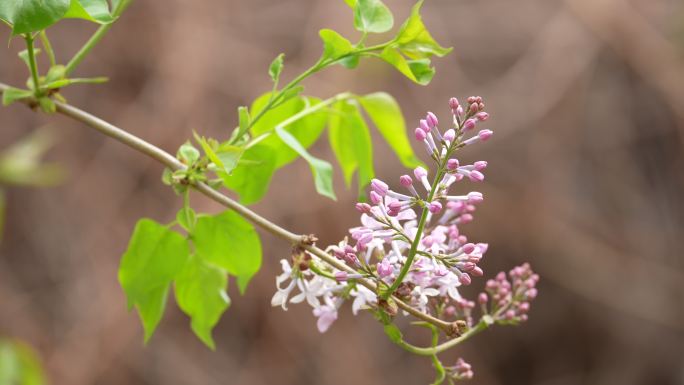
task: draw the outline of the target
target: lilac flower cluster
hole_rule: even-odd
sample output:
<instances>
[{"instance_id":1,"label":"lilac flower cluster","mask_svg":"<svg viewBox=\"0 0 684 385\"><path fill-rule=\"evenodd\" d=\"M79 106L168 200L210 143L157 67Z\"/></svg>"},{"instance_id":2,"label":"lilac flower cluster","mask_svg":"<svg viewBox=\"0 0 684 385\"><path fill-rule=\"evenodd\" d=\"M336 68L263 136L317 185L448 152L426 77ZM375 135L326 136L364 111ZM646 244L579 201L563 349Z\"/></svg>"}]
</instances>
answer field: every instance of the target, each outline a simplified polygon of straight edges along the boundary
<instances>
[{"instance_id":1,"label":"lilac flower cluster","mask_svg":"<svg viewBox=\"0 0 684 385\"><path fill-rule=\"evenodd\" d=\"M461 230L463 225L473 220L473 213L484 198L482 192L450 193L451 187L470 182L479 183L485 179L486 160L464 164L453 156L457 150L489 139L494 132L487 129L476 130L477 126L487 121L489 117L481 97L471 96L463 106L455 97L448 102L453 115L448 129L441 129L436 115L429 112L414 131L416 140L423 144L436 166L432 174L424 167L416 167L411 174L399 177L400 191L392 190L388 184L378 179L372 179L368 202L357 203L356 208L361 214L361 225L350 229L350 237L326 250L347 266L347 271L341 270L306 252L294 253L292 267L286 260L282 261L283 273L276 278L278 289L272 300L272 305L287 308L287 303L309 302L317 319L318 330L324 333L337 318L337 311L345 300L353 300L352 310L355 315L362 309L389 311L383 304L391 293L421 312L447 322L464 321L468 328L473 326L473 313L476 303L461 296L459 287L471 284L473 278L484 275L479 265L488 249L488 243L472 242ZM526 263L509 272L510 281L503 272L487 282L486 291L480 294L477 301L490 322L510 323L526 321L530 302L536 295L535 285L539 279ZM473 377L470 365L460 360L455 367L448 369L455 380ZM361 278L374 282L379 289L375 292L358 283Z\"/></svg>"}]
</instances>

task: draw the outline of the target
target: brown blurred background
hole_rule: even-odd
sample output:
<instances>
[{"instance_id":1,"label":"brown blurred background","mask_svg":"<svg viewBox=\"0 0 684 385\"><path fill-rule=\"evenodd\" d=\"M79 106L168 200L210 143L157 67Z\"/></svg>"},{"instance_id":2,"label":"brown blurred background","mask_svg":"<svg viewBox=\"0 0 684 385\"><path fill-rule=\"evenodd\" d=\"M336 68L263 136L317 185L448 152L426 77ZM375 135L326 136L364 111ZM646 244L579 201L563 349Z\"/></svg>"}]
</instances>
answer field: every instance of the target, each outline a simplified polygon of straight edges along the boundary
<instances>
[{"instance_id":1,"label":"brown blurred background","mask_svg":"<svg viewBox=\"0 0 684 385\"><path fill-rule=\"evenodd\" d=\"M447 120L449 96L482 95L492 116L488 125L497 132L493 141L462 153L462 160L489 160L487 183L480 186L487 199L466 231L475 239L491 243L484 267L488 276L528 259L543 278L529 323L517 328L495 328L442 356L447 365L461 355L475 366L475 384L684 384L684 48L684 3L680 0L431 0L424 6L424 20L439 42L455 47L454 54L436 62L437 74L429 87L416 86L382 63L369 59L356 71L334 68L306 81L307 93L325 98L343 90L360 93L387 90L398 99L411 126L430 108ZM138 315L126 312L124 296L116 280L117 265L136 220L142 215L170 222L181 201L160 182L161 165L68 119L36 114L19 105L0 109L0 149L46 123L59 141L48 156L70 172L62 186L48 189L10 189L6 236L0 248L0 334L26 340L40 352L52 384L426 384L433 376L429 360L409 355L390 343L370 315L352 316L348 306L330 331L320 336L307 306L291 306L289 313L269 307L279 260L288 253L288 245L264 233L265 265L243 298L231 287L232 306L215 330L218 351L210 352L191 334L187 319L171 301L161 325L148 347L143 345ZM108 85L72 87L65 93L70 102L173 152L194 130L224 139L236 122L236 106L248 103L270 87L266 67L279 52L287 54L285 77L290 78L315 61L321 50L316 30L331 27L356 40L351 14L342 0L166 1L137 0L78 71L78 76L110 76ZM354 190L345 190L337 170L338 203L316 195L307 166L301 159L275 175L270 193L254 209L296 232L315 232L324 244L338 241L357 220ZM49 30L59 58L65 61L95 28L83 22L67 21ZM20 86L29 75L14 54L23 48L19 39L0 52L0 80ZM376 173L393 182L405 171L376 134ZM410 0L387 0L399 23L409 13ZM217 213L221 208L198 194L192 202L200 210ZM325 139L312 152L333 160ZM8 40L8 28L1 28L0 41Z\"/></svg>"}]
</instances>

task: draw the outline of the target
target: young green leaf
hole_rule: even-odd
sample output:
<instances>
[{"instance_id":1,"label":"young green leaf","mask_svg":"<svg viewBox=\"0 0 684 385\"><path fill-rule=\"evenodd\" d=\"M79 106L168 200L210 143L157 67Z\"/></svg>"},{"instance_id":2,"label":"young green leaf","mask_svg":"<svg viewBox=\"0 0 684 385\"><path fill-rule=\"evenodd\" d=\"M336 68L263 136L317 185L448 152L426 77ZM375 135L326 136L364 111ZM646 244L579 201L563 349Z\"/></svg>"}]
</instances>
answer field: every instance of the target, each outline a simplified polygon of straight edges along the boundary
<instances>
[{"instance_id":1,"label":"young green leaf","mask_svg":"<svg viewBox=\"0 0 684 385\"><path fill-rule=\"evenodd\" d=\"M269 144L260 143L246 149L242 155L241 160L237 167L233 169L231 174L224 172L217 173L221 178L225 186L234 191L239 195L241 203L246 205L254 203L258 201L265 195L268 190L271 178L275 170L277 152Z\"/></svg>"},{"instance_id":2,"label":"young green leaf","mask_svg":"<svg viewBox=\"0 0 684 385\"><path fill-rule=\"evenodd\" d=\"M403 337L401 332L399 328L394 324L393 323L389 323L385 325L384 326L384 331L385 333L391 341L395 343L399 343L401 342Z\"/></svg>"},{"instance_id":3,"label":"young green leaf","mask_svg":"<svg viewBox=\"0 0 684 385\"><path fill-rule=\"evenodd\" d=\"M190 207L182 207L177 213L176 218L179 225L188 232L192 232L196 223L196 214L194 210Z\"/></svg>"},{"instance_id":4,"label":"young green leaf","mask_svg":"<svg viewBox=\"0 0 684 385\"><path fill-rule=\"evenodd\" d=\"M49 85L51 83L61 80L63 80L65 76L65 66L61 65L57 65L53 66L49 69L45 79L45 83Z\"/></svg>"},{"instance_id":5,"label":"young green leaf","mask_svg":"<svg viewBox=\"0 0 684 385\"><path fill-rule=\"evenodd\" d=\"M46 113L51 114L56 112L56 106L54 102L48 97L40 97L38 100L39 105L42 111Z\"/></svg>"},{"instance_id":6,"label":"young green leaf","mask_svg":"<svg viewBox=\"0 0 684 385\"><path fill-rule=\"evenodd\" d=\"M367 126L360 112L356 103L347 101L339 101L334 107L335 112L330 115L328 135L330 144L343 172L346 185L350 185L354 173L358 168L358 188L361 193L374 176L371 137Z\"/></svg>"},{"instance_id":7,"label":"young green leaf","mask_svg":"<svg viewBox=\"0 0 684 385\"><path fill-rule=\"evenodd\" d=\"M30 98L34 95L32 91L19 89L15 88L9 88L3 91L2 99L2 103L5 107L17 101L24 99Z\"/></svg>"},{"instance_id":8,"label":"young green leaf","mask_svg":"<svg viewBox=\"0 0 684 385\"><path fill-rule=\"evenodd\" d=\"M407 56L412 59L421 59L428 58L434 55L442 57L450 52L453 48L445 48L439 45L433 38L425 26L420 15L420 10L425 0L421 0L412 7L411 15L402 26L396 38L396 42L401 51Z\"/></svg>"},{"instance_id":9,"label":"young green leaf","mask_svg":"<svg viewBox=\"0 0 684 385\"><path fill-rule=\"evenodd\" d=\"M218 142L213 139L207 139L194 132L193 134L197 143L199 143L208 159L217 166L219 170L227 175L230 175L232 171L238 164L238 162L244 152L244 148L226 143L219 144Z\"/></svg>"},{"instance_id":10,"label":"young green leaf","mask_svg":"<svg viewBox=\"0 0 684 385\"><path fill-rule=\"evenodd\" d=\"M273 131L277 125L308 107L312 107L320 103L319 99L311 97L298 97L268 111L251 129L252 136L256 137ZM285 127L305 148L309 148L312 144L316 142L324 130L326 122L326 113L323 109L302 117ZM298 154L287 146L275 135L271 135L260 142L272 147L276 154L275 168L280 168L290 163L296 159ZM270 97L270 92L256 99L251 107L252 116L264 108Z\"/></svg>"},{"instance_id":11,"label":"young green leaf","mask_svg":"<svg viewBox=\"0 0 684 385\"><path fill-rule=\"evenodd\" d=\"M178 151L176 156L183 164L187 165L191 165L198 161L200 157L200 153L189 141L181 145Z\"/></svg>"},{"instance_id":12,"label":"young green leaf","mask_svg":"<svg viewBox=\"0 0 684 385\"><path fill-rule=\"evenodd\" d=\"M322 195L330 198L336 201L336 198L333 187L333 170L330 163L312 156L294 136L282 127L276 127L276 133L281 140L308 162L312 173L314 177L314 181L317 192Z\"/></svg>"},{"instance_id":13,"label":"young green leaf","mask_svg":"<svg viewBox=\"0 0 684 385\"><path fill-rule=\"evenodd\" d=\"M378 130L400 160L403 166L413 168L421 164L420 160L416 157L410 143L404 118L399 106L395 99L389 94L382 92L378 92L359 97L358 99L366 112Z\"/></svg>"},{"instance_id":14,"label":"young green leaf","mask_svg":"<svg viewBox=\"0 0 684 385\"><path fill-rule=\"evenodd\" d=\"M23 50L18 53L18 57L23 61L26 66L26 67L30 69L30 64L28 50L26 49L24 50ZM34 56L38 56L42 51L38 48L34 48Z\"/></svg>"},{"instance_id":15,"label":"young green leaf","mask_svg":"<svg viewBox=\"0 0 684 385\"><path fill-rule=\"evenodd\" d=\"M111 13L109 7L107 0L71 0L70 6L64 17L67 18L73 18L82 19L101 24L107 24L113 22L115 19Z\"/></svg>"},{"instance_id":16,"label":"young green leaf","mask_svg":"<svg viewBox=\"0 0 684 385\"><path fill-rule=\"evenodd\" d=\"M344 0L347 5L351 8L352 8L353 10L356 5L357 0Z\"/></svg>"},{"instance_id":17,"label":"young green leaf","mask_svg":"<svg viewBox=\"0 0 684 385\"><path fill-rule=\"evenodd\" d=\"M62 19L69 8L70 4L70 0L2 0L0 3L0 19L12 26L12 36L42 30Z\"/></svg>"},{"instance_id":18,"label":"young green leaf","mask_svg":"<svg viewBox=\"0 0 684 385\"><path fill-rule=\"evenodd\" d=\"M260 269L262 258L261 245L260 240L253 226L238 214L232 211L227 211L221 214L213 216L200 216L191 237L193 241L198 255L208 262L227 270L232 275L236 276L240 292L244 293L247 285L255 273Z\"/></svg>"},{"instance_id":19,"label":"young green leaf","mask_svg":"<svg viewBox=\"0 0 684 385\"><path fill-rule=\"evenodd\" d=\"M276 57L270 65L269 68L269 75L271 78L273 82L277 84L284 65L284 54L281 53Z\"/></svg>"},{"instance_id":20,"label":"young green leaf","mask_svg":"<svg viewBox=\"0 0 684 385\"><path fill-rule=\"evenodd\" d=\"M238 109L239 124L240 132L247 132L248 128L250 124L250 117L248 109L244 106L240 106Z\"/></svg>"},{"instance_id":21,"label":"young green leaf","mask_svg":"<svg viewBox=\"0 0 684 385\"><path fill-rule=\"evenodd\" d=\"M388 46L381 52L381 58L393 66L408 78L421 85L427 85L431 81L435 71L434 68L430 67L430 59L410 60L406 60L399 51L395 48Z\"/></svg>"},{"instance_id":22,"label":"young green leaf","mask_svg":"<svg viewBox=\"0 0 684 385\"><path fill-rule=\"evenodd\" d=\"M356 29L362 32L381 33L389 31L393 25L393 17L391 12L388 7L383 4L380 0L357 0L354 9L354 25Z\"/></svg>"},{"instance_id":23,"label":"young green leaf","mask_svg":"<svg viewBox=\"0 0 684 385\"><path fill-rule=\"evenodd\" d=\"M331 59L338 58L353 51L353 46L351 42L337 33L336 31L329 29L321 29L319 34L324 44L324 48L323 59Z\"/></svg>"},{"instance_id":24,"label":"young green leaf","mask_svg":"<svg viewBox=\"0 0 684 385\"><path fill-rule=\"evenodd\" d=\"M149 340L162 317L164 310L169 286L171 282L183 268L189 256L189 249L187 241L183 236L163 225L149 219L141 219L136 225L127 250L122 257L118 273L119 281L127 297L129 309L134 306L137 308L145 330L145 341Z\"/></svg>"},{"instance_id":25,"label":"young green leaf","mask_svg":"<svg viewBox=\"0 0 684 385\"><path fill-rule=\"evenodd\" d=\"M230 300L226 291L228 284L227 271L206 262L201 256L193 255L188 261L175 280L175 290L176 300L180 308L191 317L191 328L198 338L214 351L215 345L212 335L212 330L230 304Z\"/></svg>"}]
</instances>

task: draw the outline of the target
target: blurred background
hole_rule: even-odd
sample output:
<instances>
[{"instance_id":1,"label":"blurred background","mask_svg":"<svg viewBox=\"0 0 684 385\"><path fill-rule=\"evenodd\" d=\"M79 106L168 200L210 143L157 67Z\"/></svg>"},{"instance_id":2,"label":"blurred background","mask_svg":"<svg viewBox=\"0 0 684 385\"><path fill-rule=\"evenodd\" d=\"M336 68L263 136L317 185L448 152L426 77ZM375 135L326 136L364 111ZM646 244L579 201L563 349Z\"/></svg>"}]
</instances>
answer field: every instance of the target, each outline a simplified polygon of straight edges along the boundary
<instances>
[{"instance_id":1,"label":"blurred background","mask_svg":"<svg viewBox=\"0 0 684 385\"><path fill-rule=\"evenodd\" d=\"M430 0L424 7L424 21L439 43L456 48L446 59L436 60L437 74L429 87L416 86L385 64L367 59L356 72L336 67L305 81L306 93L325 98L342 91L364 93L385 90L398 98L410 127L429 110L448 120L448 97L482 95L492 116L487 125L497 132L493 141L461 153L462 161L488 160L487 181L480 190L488 197L466 229L472 239L491 244L483 265L487 276L529 260L542 277L539 297L533 305L529 322L520 328L496 327L442 356L446 365L462 356L475 367L474 384L684 384L684 3L680 0ZM309 306L291 306L287 313L269 306L280 258L288 255L289 245L263 233L265 265L242 298L231 286L232 305L215 330L217 352L208 351L191 333L188 320L171 301L157 334L146 347L137 314L126 312L125 297L117 282L117 267L136 220L143 216L171 222L181 202L160 180L161 165L62 116L48 117L18 105L0 109L0 149L47 125L57 142L47 156L68 174L56 188L8 188L5 236L0 248L0 335L19 338L37 349L52 384L425 384L434 376L429 360L413 356L392 345L369 314L353 317L348 307L328 333L318 334ZM317 29L332 28L355 40L351 13L342 0L164 1L137 0L77 72L81 76L110 76L109 85L72 87L65 93L70 102L173 152L194 130L225 139L236 122L236 109L269 89L268 64L280 52L286 53L285 79L289 79L313 63L321 52ZM277 173L266 197L254 210L295 232L318 234L322 245L339 241L356 222L355 189L346 190L336 169L337 203L316 195L307 164L300 160ZM58 58L67 61L95 27L79 21L66 21L49 30ZM0 50L0 80L21 86L29 75L15 54L24 46L18 38ZM374 133L376 174L392 182L405 171L378 135ZM387 0L399 23L408 15L411 0ZM196 209L216 213L222 208L198 194L191 198ZM327 160L334 159L325 139L311 150ZM0 41L8 41L8 28L0 28ZM426 337L419 332L409 337L420 342ZM476 280L473 291L485 282Z\"/></svg>"}]
</instances>

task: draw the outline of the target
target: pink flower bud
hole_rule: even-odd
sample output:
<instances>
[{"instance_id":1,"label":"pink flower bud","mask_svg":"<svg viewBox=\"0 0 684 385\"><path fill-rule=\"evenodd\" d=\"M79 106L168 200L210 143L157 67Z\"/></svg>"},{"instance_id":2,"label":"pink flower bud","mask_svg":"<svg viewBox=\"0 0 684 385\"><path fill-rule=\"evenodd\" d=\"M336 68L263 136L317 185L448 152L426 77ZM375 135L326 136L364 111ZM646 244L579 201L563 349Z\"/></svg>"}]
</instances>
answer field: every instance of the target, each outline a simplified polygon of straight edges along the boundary
<instances>
[{"instance_id":1,"label":"pink flower bud","mask_svg":"<svg viewBox=\"0 0 684 385\"><path fill-rule=\"evenodd\" d=\"M472 281L470 275L469 277L468 273L462 273L459 277L459 281L464 285L470 285Z\"/></svg>"},{"instance_id":2,"label":"pink flower bud","mask_svg":"<svg viewBox=\"0 0 684 385\"><path fill-rule=\"evenodd\" d=\"M426 139L427 135L425 131L419 127L415 129L415 137L418 141L422 141Z\"/></svg>"},{"instance_id":3,"label":"pink flower bud","mask_svg":"<svg viewBox=\"0 0 684 385\"><path fill-rule=\"evenodd\" d=\"M489 245L486 243L479 243L476 245L480 248L480 252L483 254L486 253L487 250Z\"/></svg>"},{"instance_id":4,"label":"pink flower bud","mask_svg":"<svg viewBox=\"0 0 684 385\"><path fill-rule=\"evenodd\" d=\"M414 176L418 179L420 179L427 176L428 175L427 170L420 166L414 169Z\"/></svg>"},{"instance_id":5,"label":"pink flower bud","mask_svg":"<svg viewBox=\"0 0 684 385\"><path fill-rule=\"evenodd\" d=\"M489 118L489 114L486 112L479 112L474 116L480 121L485 121Z\"/></svg>"},{"instance_id":6,"label":"pink flower bud","mask_svg":"<svg viewBox=\"0 0 684 385\"><path fill-rule=\"evenodd\" d=\"M493 134L493 131L487 129L479 131L478 136L480 140L485 141L489 139Z\"/></svg>"},{"instance_id":7,"label":"pink flower bud","mask_svg":"<svg viewBox=\"0 0 684 385\"><path fill-rule=\"evenodd\" d=\"M530 300L535 299L538 293L537 289L533 288L526 291L526 297Z\"/></svg>"},{"instance_id":8,"label":"pink flower bud","mask_svg":"<svg viewBox=\"0 0 684 385\"><path fill-rule=\"evenodd\" d=\"M444 133L443 137L445 141L449 141L450 142L454 140L456 135L455 130L453 129L449 129Z\"/></svg>"},{"instance_id":9,"label":"pink flower bud","mask_svg":"<svg viewBox=\"0 0 684 385\"><path fill-rule=\"evenodd\" d=\"M455 113L459 116L463 116L464 111L462 106L459 105L456 109Z\"/></svg>"},{"instance_id":10,"label":"pink flower bud","mask_svg":"<svg viewBox=\"0 0 684 385\"><path fill-rule=\"evenodd\" d=\"M447 161L447 169L452 171L456 170L459 166L459 162L458 159L452 158Z\"/></svg>"},{"instance_id":11,"label":"pink flower bud","mask_svg":"<svg viewBox=\"0 0 684 385\"><path fill-rule=\"evenodd\" d=\"M476 266L469 272L474 276L479 277L483 276L484 272L483 271L480 267Z\"/></svg>"},{"instance_id":12,"label":"pink flower bud","mask_svg":"<svg viewBox=\"0 0 684 385\"><path fill-rule=\"evenodd\" d=\"M515 317L515 311L513 310L507 310L505 314L505 318L508 320L513 320Z\"/></svg>"},{"instance_id":13,"label":"pink flower bud","mask_svg":"<svg viewBox=\"0 0 684 385\"><path fill-rule=\"evenodd\" d=\"M374 191L381 196L385 196L386 195L389 188L389 186L384 182L378 179L372 179L371 183L371 187L373 191Z\"/></svg>"},{"instance_id":14,"label":"pink flower bud","mask_svg":"<svg viewBox=\"0 0 684 385\"><path fill-rule=\"evenodd\" d=\"M476 113L479 109L478 103L477 103L473 102L475 103L470 104L469 109L472 114Z\"/></svg>"},{"instance_id":15,"label":"pink flower bud","mask_svg":"<svg viewBox=\"0 0 684 385\"><path fill-rule=\"evenodd\" d=\"M347 273L343 271L339 271L334 274L335 278L338 282L343 282L347 280L348 276L348 274Z\"/></svg>"},{"instance_id":16,"label":"pink flower bud","mask_svg":"<svg viewBox=\"0 0 684 385\"><path fill-rule=\"evenodd\" d=\"M483 201L483 194L479 192L471 192L467 194L468 200L468 202L471 203L478 203Z\"/></svg>"},{"instance_id":17,"label":"pink flower bud","mask_svg":"<svg viewBox=\"0 0 684 385\"><path fill-rule=\"evenodd\" d=\"M431 213L435 214L439 213L442 209L442 205L441 203L437 201L434 201L429 204L429 209Z\"/></svg>"},{"instance_id":18,"label":"pink flower bud","mask_svg":"<svg viewBox=\"0 0 684 385\"><path fill-rule=\"evenodd\" d=\"M427 133L431 132L431 128L427 121L425 119L421 119L419 122L419 127Z\"/></svg>"},{"instance_id":19,"label":"pink flower bud","mask_svg":"<svg viewBox=\"0 0 684 385\"><path fill-rule=\"evenodd\" d=\"M487 304L488 300L488 297L486 293L483 292L479 294L478 298L478 302L482 305L483 305Z\"/></svg>"},{"instance_id":20,"label":"pink flower bud","mask_svg":"<svg viewBox=\"0 0 684 385\"><path fill-rule=\"evenodd\" d=\"M456 312L456 308L453 306L447 306L445 310L445 315L449 317L454 316Z\"/></svg>"},{"instance_id":21,"label":"pink flower bud","mask_svg":"<svg viewBox=\"0 0 684 385\"><path fill-rule=\"evenodd\" d=\"M434 113L428 111L426 119L431 128L433 128L438 125L438 119Z\"/></svg>"},{"instance_id":22,"label":"pink flower bud","mask_svg":"<svg viewBox=\"0 0 684 385\"><path fill-rule=\"evenodd\" d=\"M459 107L461 105L456 97L452 97L451 99L450 97L449 104L450 108L453 110Z\"/></svg>"},{"instance_id":23,"label":"pink flower bud","mask_svg":"<svg viewBox=\"0 0 684 385\"><path fill-rule=\"evenodd\" d=\"M468 176L470 180L476 182L480 182L484 180L484 176L481 172L477 171L471 171Z\"/></svg>"},{"instance_id":24,"label":"pink flower bud","mask_svg":"<svg viewBox=\"0 0 684 385\"><path fill-rule=\"evenodd\" d=\"M386 258L384 258L381 262L376 265L376 268L379 276L382 278L389 276L393 273L392 268L390 261Z\"/></svg>"},{"instance_id":25,"label":"pink flower bud","mask_svg":"<svg viewBox=\"0 0 684 385\"><path fill-rule=\"evenodd\" d=\"M391 211L395 211L399 212L402 208L402 203L398 201L394 201L389 204L388 207Z\"/></svg>"},{"instance_id":26,"label":"pink flower bud","mask_svg":"<svg viewBox=\"0 0 684 385\"><path fill-rule=\"evenodd\" d=\"M412 178L408 175L402 175L400 178L400 182L402 186L406 187L410 187L412 184Z\"/></svg>"},{"instance_id":27,"label":"pink flower bud","mask_svg":"<svg viewBox=\"0 0 684 385\"><path fill-rule=\"evenodd\" d=\"M467 103L469 104L476 103L477 100L475 96L469 96L467 99Z\"/></svg>"},{"instance_id":28,"label":"pink flower bud","mask_svg":"<svg viewBox=\"0 0 684 385\"><path fill-rule=\"evenodd\" d=\"M360 202L356 204L355 207L359 212L367 214L370 214L371 210L371 206L369 204Z\"/></svg>"},{"instance_id":29,"label":"pink flower bud","mask_svg":"<svg viewBox=\"0 0 684 385\"><path fill-rule=\"evenodd\" d=\"M382 202L382 197L374 191L371 191L370 194L370 199L372 203L376 205Z\"/></svg>"},{"instance_id":30,"label":"pink flower bud","mask_svg":"<svg viewBox=\"0 0 684 385\"><path fill-rule=\"evenodd\" d=\"M471 243L466 243L468 244L463 245L462 249L465 254L470 254L474 252L476 247L475 244Z\"/></svg>"},{"instance_id":31,"label":"pink flower bud","mask_svg":"<svg viewBox=\"0 0 684 385\"><path fill-rule=\"evenodd\" d=\"M478 161L473 164L475 170L480 171L481 171L487 167L488 163L487 161Z\"/></svg>"},{"instance_id":32,"label":"pink flower bud","mask_svg":"<svg viewBox=\"0 0 684 385\"><path fill-rule=\"evenodd\" d=\"M520 311L525 313L529 311L530 307L530 304L527 302L523 302L519 305L519 309Z\"/></svg>"},{"instance_id":33,"label":"pink flower bud","mask_svg":"<svg viewBox=\"0 0 684 385\"><path fill-rule=\"evenodd\" d=\"M471 118L469 119L468 119L463 123L463 127L464 131L468 131L473 129L476 125L476 120Z\"/></svg>"},{"instance_id":34,"label":"pink flower bud","mask_svg":"<svg viewBox=\"0 0 684 385\"><path fill-rule=\"evenodd\" d=\"M428 235L423 238L421 242L425 247L431 247L434 243L434 239L430 236Z\"/></svg>"},{"instance_id":35,"label":"pink flower bud","mask_svg":"<svg viewBox=\"0 0 684 385\"><path fill-rule=\"evenodd\" d=\"M462 214L460 217L460 223L464 224L467 223L471 222L473 220L473 216L470 214Z\"/></svg>"}]
</instances>

